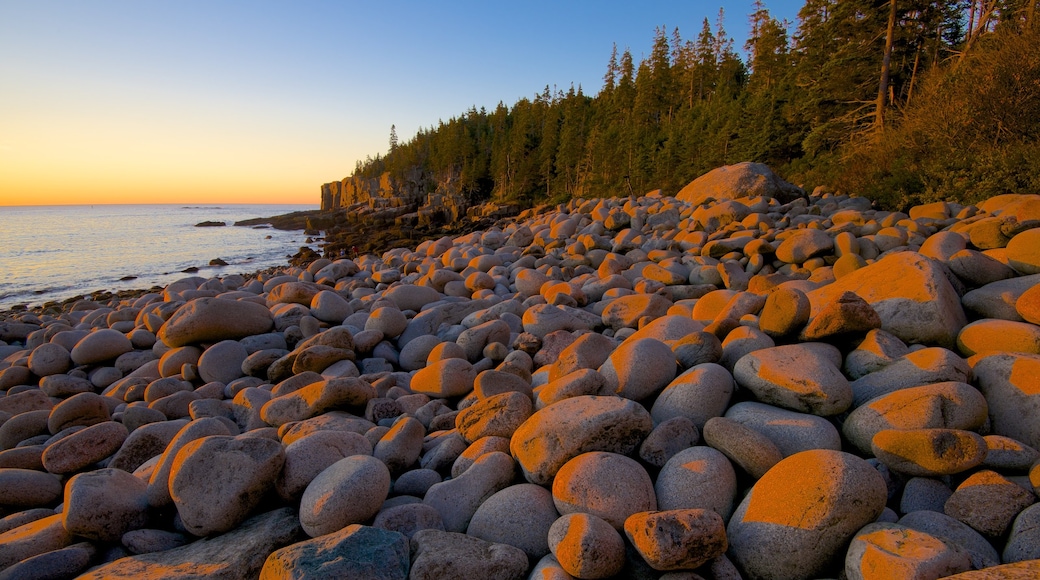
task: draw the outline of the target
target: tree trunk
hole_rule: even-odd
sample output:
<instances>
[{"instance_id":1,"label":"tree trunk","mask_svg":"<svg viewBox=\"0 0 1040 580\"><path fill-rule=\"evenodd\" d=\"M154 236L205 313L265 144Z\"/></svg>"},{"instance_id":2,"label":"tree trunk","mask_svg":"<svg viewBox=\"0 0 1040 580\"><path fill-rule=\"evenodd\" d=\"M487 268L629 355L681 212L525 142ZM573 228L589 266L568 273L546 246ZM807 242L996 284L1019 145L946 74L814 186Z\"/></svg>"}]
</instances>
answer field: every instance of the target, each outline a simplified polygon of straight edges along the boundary
<instances>
[{"instance_id":1,"label":"tree trunk","mask_svg":"<svg viewBox=\"0 0 1040 580\"><path fill-rule=\"evenodd\" d=\"M894 33L896 17L896 0L889 0L890 7L886 35L885 45L876 104L876 110L874 126L877 131L882 131L884 127L884 115L889 89L891 57L894 41Z\"/></svg>"}]
</instances>

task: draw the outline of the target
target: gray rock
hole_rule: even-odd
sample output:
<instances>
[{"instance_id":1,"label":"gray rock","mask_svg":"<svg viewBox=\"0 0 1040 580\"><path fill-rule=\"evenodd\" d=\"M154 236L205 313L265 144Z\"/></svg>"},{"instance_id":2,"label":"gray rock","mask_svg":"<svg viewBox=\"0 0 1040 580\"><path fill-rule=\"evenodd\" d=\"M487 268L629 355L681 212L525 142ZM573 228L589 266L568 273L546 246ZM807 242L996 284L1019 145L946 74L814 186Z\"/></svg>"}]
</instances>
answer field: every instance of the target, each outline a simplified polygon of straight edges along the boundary
<instances>
[{"instance_id":1,"label":"gray rock","mask_svg":"<svg viewBox=\"0 0 1040 580\"><path fill-rule=\"evenodd\" d=\"M317 475L302 494L300 509L300 520L305 532L312 537L328 534L352 524L362 523L372 518L378 511L389 493L391 481L390 472L382 461L368 455L353 455L337 461Z\"/></svg>"},{"instance_id":2,"label":"gray rock","mask_svg":"<svg viewBox=\"0 0 1040 580\"><path fill-rule=\"evenodd\" d=\"M412 563L409 580L467 580L473 578L494 578L502 580L521 580L527 575L528 559L522 550L513 546L492 543L460 533L435 530L420 530L411 539Z\"/></svg>"},{"instance_id":3,"label":"gray rock","mask_svg":"<svg viewBox=\"0 0 1040 580\"><path fill-rule=\"evenodd\" d=\"M687 509L711 509L728 521L732 512L737 490L736 474L730 461L718 450L705 446L695 446L681 451L668 460L657 476L654 486L659 509L664 510Z\"/></svg>"},{"instance_id":4,"label":"gray rock","mask_svg":"<svg viewBox=\"0 0 1040 580\"><path fill-rule=\"evenodd\" d=\"M258 578L269 554L278 549L297 541L301 534L300 524L295 511L290 508L283 508L255 516L225 534L202 539L181 547L169 550L123 558L96 568L79 577L84 580L157 578L177 580L244 580Z\"/></svg>"},{"instance_id":5,"label":"gray rock","mask_svg":"<svg viewBox=\"0 0 1040 580\"><path fill-rule=\"evenodd\" d=\"M357 524L353 524L323 536L291 545L272 552L265 561L260 577L302 580L333 578L348 578L362 580L407 580L410 565L408 538L397 532Z\"/></svg>"},{"instance_id":6,"label":"gray rock","mask_svg":"<svg viewBox=\"0 0 1040 580\"><path fill-rule=\"evenodd\" d=\"M532 484L520 484L507 487L491 496L478 507L467 527L466 534L489 542L512 545L523 550L531 561L539 559L549 553L548 536L549 529L560 515L554 504L552 494L543 487Z\"/></svg>"}]
</instances>

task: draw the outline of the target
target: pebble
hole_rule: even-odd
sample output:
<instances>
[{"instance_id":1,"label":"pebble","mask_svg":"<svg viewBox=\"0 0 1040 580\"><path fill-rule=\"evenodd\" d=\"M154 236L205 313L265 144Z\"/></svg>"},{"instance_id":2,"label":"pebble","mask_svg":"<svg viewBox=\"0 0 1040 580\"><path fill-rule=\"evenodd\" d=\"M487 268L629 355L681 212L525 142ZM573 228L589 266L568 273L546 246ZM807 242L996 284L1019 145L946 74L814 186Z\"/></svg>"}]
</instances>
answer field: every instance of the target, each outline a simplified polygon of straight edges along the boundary
<instances>
[{"instance_id":1,"label":"pebble","mask_svg":"<svg viewBox=\"0 0 1040 580\"><path fill-rule=\"evenodd\" d=\"M728 521L734 507L734 503L738 490L737 477L732 463L719 451L711 447L703 446L694 446L681 451L668 460L658 475L654 486L659 510L689 509L711 509Z\"/></svg>"},{"instance_id":2,"label":"pebble","mask_svg":"<svg viewBox=\"0 0 1040 580\"><path fill-rule=\"evenodd\" d=\"M243 522L271 488L284 461L284 452L280 442L258 437L240 438L218 435L203 437L189 442L178 451L169 474L169 493L187 531L199 537L228 531Z\"/></svg>"},{"instance_id":3,"label":"pebble","mask_svg":"<svg viewBox=\"0 0 1040 580\"><path fill-rule=\"evenodd\" d=\"M841 438L839 432L830 421L818 416L792 411L753 401L744 401L731 406L723 417L737 422L761 434L774 444L784 458L802 451L821 449L841 450Z\"/></svg>"},{"instance_id":4,"label":"pebble","mask_svg":"<svg viewBox=\"0 0 1040 580\"><path fill-rule=\"evenodd\" d=\"M871 445L874 455L883 463L892 470L909 475L926 477L957 474L973 468L981 464L985 457L987 450L985 441L981 436L971 431L940 428L928 429L891 429L883 430L874 435Z\"/></svg>"},{"instance_id":5,"label":"pebble","mask_svg":"<svg viewBox=\"0 0 1040 580\"><path fill-rule=\"evenodd\" d=\"M642 557L653 569L661 571L695 569L724 554L728 546L724 520L713 510L695 509L640 512L628 517L624 524L624 531L629 540Z\"/></svg>"},{"instance_id":6,"label":"pebble","mask_svg":"<svg viewBox=\"0 0 1040 580\"><path fill-rule=\"evenodd\" d=\"M759 401L791 410L823 416L835 415L843 412L851 406L853 399L852 388L832 359L806 343L761 349L743 356L734 365L733 374L738 385L751 391Z\"/></svg>"},{"instance_id":7,"label":"pebble","mask_svg":"<svg viewBox=\"0 0 1040 580\"><path fill-rule=\"evenodd\" d=\"M563 465L552 481L552 499L560 514L577 513L587 513L598 516L619 530L623 528L626 518L635 512L657 510L657 501L653 483L645 469L636 461L623 455L605 452L588 452L576 456Z\"/></svg>"},{"instance_id":8,"label":"pebble","mask_svg":"<svg viewBox=\"0 0 1040 580\"><path fill-rule=\"evenodd\" d=\"M872 523L862 528L853 539L845 557L845 576L851 580L863 580L876 577L907 578L942 578L972 569L969 554L956 546L952 546L925 532L890 523Z\"/></svg>"},{"instance_id":9,"label":"pebble","mask_svg":"<svg viewBox=\"0 0 1040 580\"><path fill-rule=\"evenodd\" d=\"M635 401L643 400L661 390L676 377L675 357L671 349L665 343L653 338L642 339L627 340L611 353L607 360L598 370L605 380L604 390Z\"/></svg>"},{"instance_id":10,"label":"pebble","mask_svg":"<svg viewBox=\"0 0 1040 580\"><path fill-rule=\"evenodd\" d=\"M42 457L44 468L51 473L60 474L72 473L98 462L117 452L129 435L124 425L114 421L105 421L82 429L47 446Z\"/></svg>"},{"instance_id":11,"label":"pebble","mask_svg":"<svg viewBox=\"0 0 1040 580\"><path fill-rule=\"evenodd\" d=\"M485 499L510 485L513 480L515 469L513 459L505 453L494 451L481 456L467 469L456 477L431 486L423 499L423 503L436 509L441 516L446 531L464 533L472 518Z\"/></svg>"},{"instance_id":12,"label":"pebble","mask_svg":"<svg viewBox=\"0 0 1040 580\"><path fill-rule=\"evenodd\" d=\"M371 455L373 447L363 435L348 431L318 431L297 439L285 447L285 460L274 486L280 496L288 500L299 498L314 478L337 461L355 455Z\"/></svg>"},{"instance_id":13,"label":"pebble","mask_svg":"<svg viewBox=\"0 0 1040 580\"><path fill-rule=\"evenodd\" d=\"M589 513L574 513L561 516L551 526L548 535L548 543L553 556L565 572L577 578L588 579L606 578L619 573L625 565L625 545L621 535L613 526L603 519Z\"/></svg>"},{"instance_id":14,"label":"pebble","mask_svg":"<svg viewBox=\"0 0 1040 580\"><path fill-rule=\"evenodd\" d=\"M529 482L541 485L548 484L567 460L589 451L604 451L622 454L631 453L652 430L653 421L649 412L635 401L612 396L579 396L561 400L534 413L513 434L510 444L511 451Z\"/></svg>"},{"instance_id":15,"label":"pebble","mask_svg":"<svg viewBox=\"0 0 1040 580\"><path fill-rule=\"evenodd\" d=\"M548 542L548 530L560 516L554 503L554 496L543 487L528 483L508 486L487 498L477 509L467 527L466 534L493 543L507 544L522 549L531 561L535 561L550 553Z\"/></svg>"},{"instance_id":16,"label":"pebble","mask_svg":"<svg viewBox=\"0 0 1040 580\"><path fill-rule=\"evenodd\" d=\"M81 537L96 541L109 543L119 541L126 532L145 527L149 519L146 482L121 469L106 468L78 474L69 479L65 487L63 513L63 524L67 531Z\"/></svg>"},{"instance_id":17,"label":"pebble","mask_svg":"<svg viewBox=\"0 0 1040 580\"><path fill-rule=\"evenodd\" d=\"M781 452L768 437L741 423L725 417L714 417L705 424L703 435L705 443L721 452L746 473L758 480L784 457Z\"/></svg>"},{"instance_id":18,"label":"pebble","mask_svg":"<svg viewBox=\"0 0 1040 580\"><path fill-rule=\"evenodd\" d=\"M337 461L319 473L308 485L302 496L300 506L300 521L304 531L313 538L335 532L352 524L358 524L368 521L375 515L389 494L391 482L391 474L385 463L374 457L366 455L353 455Z\"/></svg>"},{"instance_id":19,"label":"pebble","mask_svg":"<svg viewBox=\"0 0 1040 580\"><path fill-rule=\"evenodd\" d=\"M1003 477L995 472L988 470L979 470L960 483L946 502L944 508L946 514L968 525L990 539L1003 536L1019 513L1037 501L1035 495Z\"/></svg>"},{"instance_id":20,"label":"pebble","mask_svg":"<svg viewBox=\"0 0 1040 580\"><path fill-rule=\"evenodd\" d=\"M735 385L732 375L723 366L709 362L700 364L686 370L667 385L655 400L651 408L651 416L658 424L677 417L684 417L692 421L699 430L703 429L705 423L710 419L724 414L735 390Z\"/></svg>"}]
</instances>

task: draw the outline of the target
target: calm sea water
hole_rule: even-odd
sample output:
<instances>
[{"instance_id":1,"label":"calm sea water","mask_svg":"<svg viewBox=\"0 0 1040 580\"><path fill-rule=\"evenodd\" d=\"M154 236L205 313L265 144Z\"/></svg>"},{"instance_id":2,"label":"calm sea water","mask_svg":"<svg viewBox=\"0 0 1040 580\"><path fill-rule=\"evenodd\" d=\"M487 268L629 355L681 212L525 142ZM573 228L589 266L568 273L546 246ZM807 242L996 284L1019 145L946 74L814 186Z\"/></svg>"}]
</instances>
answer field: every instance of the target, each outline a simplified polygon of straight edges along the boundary
<instances>
[{"instance_id":1,"label":"calm sea water","mask_svg":"<svg viewBox=\"0 0 1040 580\"><path fill-rule=\"evenodd\" d=\"M303 232L231 226L232 222L319 208L305 205L231 205L213 206L151 205L124 205L0 207L0 311L19 304L37 305L54 300L63 300L99 290L113 291L163 286L180 278L193 275L207 277L246 273L287 264L287 256L296 253L307 239ZM228 227L194 227L201 221L227 222ZM207 264L216 257L224 260L229 266L212 267ZM189 267L200 268L197 274L182 273ZM130 276L137 276L131 280L120 280Z\"/></svg>"}]
</instances>

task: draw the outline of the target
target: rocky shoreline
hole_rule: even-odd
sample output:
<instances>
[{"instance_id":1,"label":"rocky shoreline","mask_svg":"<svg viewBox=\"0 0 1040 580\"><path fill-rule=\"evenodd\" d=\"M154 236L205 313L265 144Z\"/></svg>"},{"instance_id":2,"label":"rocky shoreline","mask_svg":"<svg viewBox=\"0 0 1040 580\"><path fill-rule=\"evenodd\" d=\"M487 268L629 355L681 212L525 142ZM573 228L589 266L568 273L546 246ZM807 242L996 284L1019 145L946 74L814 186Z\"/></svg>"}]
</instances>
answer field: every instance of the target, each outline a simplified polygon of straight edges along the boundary
<instances>
[{"instance_id":1,"label":"rocky shoreline","mask_svg":"<svg viewBox=\"0 0 1040 580\"><path fill-rule=\"evenodd\" d=\"M744 164L712 171L677 194L586 200L519 213L513 220L485 214L449 227L476 229L447 235L406 219L367 235L304 215L289 220L325 230L325 256L300 254L296 265L248 276L187 277L159 291L103 296L63 305L59 313L0 313L0 578L617 578L676 579L861 578L1034 578L1040 569L1040 195L1001 195L975 207L940 202L893 213L874 209L868 200L818 189L808 196L759 167ZM356 244L360 256L340 256Z\"/></svg>"}]
</instances>

